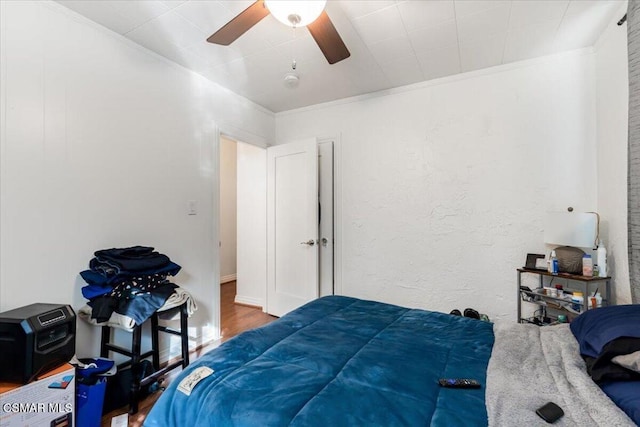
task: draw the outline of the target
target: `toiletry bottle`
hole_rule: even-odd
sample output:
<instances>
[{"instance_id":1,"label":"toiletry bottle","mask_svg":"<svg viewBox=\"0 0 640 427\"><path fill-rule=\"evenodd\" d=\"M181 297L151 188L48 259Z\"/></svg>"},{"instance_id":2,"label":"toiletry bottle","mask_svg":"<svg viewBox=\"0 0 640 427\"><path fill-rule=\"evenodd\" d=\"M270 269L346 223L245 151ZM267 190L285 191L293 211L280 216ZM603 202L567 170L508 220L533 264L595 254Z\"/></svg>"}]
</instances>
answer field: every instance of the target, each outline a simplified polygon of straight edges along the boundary
<instances>
[{"instance_id":1,"label":"toiletry bottle","mask_svg":"<svg viewBox=\"0 0 640 427\"><path fill-rule=\"evenodd\" d=\"M571 298L572 304L572 309L577 312L581 312L584 301L584 297L582 292L574 292Z\"/></svg>"},{"instance_id":2,"label":"toiletry bottle","mask_svg":"<svg viewBox=\"0 0 640 427\"><path fill-rule=\"evenodd\" d=\"M562 284L556 284L555 286L557 294L557 295L559 298L563 298L564 297L563 286Z\"/></svg>"},{"instance_id":3,"label":"toiletry bottle","mask_svg":"<svg viewBox=\"0 0 640 427\"><path fill-rule=\"evenodd\" d=\"M593 274L593 264L591 255L587 254L585 254L582 259L582 275L585 276L591 277Z\"/></svg>"},{"instance_id":4,"label":"toiletry bottle","mask_svg":"<svg viewBox=\"0 0 640 427\"><path fill-rule=\"evenodd\" d=\"M607 277L607 262L606 258L607 256L607 252L602 240L599 240L597 252L597 258L599 269L599 277Z\"/></svg>"},{"instance_id":5,"label":"toiletry bottle","mask_svg":"<svg viewBox=\"0 0 640 427\"><path fill-rule=\"evenodd\" d=\"M555 250L552 250L550 258L549 271L552 274L558 274L559 270L558 261Z\"/></svg>"}]
</instances>

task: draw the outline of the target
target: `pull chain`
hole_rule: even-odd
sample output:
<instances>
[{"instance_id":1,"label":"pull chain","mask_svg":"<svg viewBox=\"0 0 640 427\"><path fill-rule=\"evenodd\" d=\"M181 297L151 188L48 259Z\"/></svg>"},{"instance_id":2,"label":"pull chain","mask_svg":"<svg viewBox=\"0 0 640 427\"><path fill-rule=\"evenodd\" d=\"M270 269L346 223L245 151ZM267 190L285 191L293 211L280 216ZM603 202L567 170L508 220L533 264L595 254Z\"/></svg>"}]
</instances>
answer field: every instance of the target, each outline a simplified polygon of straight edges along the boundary
<instances>
[{"instance_id":1,"label":"pull chain","mask_svg":"<svg viewBox=\"0 0 640 427\"><path fill-rule=\"evenodd\" d=\"M295 51L296 31L296 27L294 26L292 27L293 33L293 38L291 50L292 62L292 70L294 70L295 71L297 67L297 63L295 57Z\"/></svg>"}]
</instances>

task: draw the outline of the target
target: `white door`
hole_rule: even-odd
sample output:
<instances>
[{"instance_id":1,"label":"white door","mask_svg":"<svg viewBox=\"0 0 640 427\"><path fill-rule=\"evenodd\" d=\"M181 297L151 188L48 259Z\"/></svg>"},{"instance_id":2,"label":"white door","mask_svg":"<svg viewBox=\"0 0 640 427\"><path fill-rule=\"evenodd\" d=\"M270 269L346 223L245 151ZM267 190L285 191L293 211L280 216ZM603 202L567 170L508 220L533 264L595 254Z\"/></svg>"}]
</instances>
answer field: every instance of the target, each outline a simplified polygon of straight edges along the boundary
<instances>
[{"instance_id":1,"label":"white door","mask_svg":"<svg viewBox=\"0 0 640 427\"><path fill-rule=\"evenodd\" d=\"M267 150L267 313L277 316L281 316L309 301L318 298L318 151L316 138L294 143L270 147Z\"/></svg>"}]
</instances>

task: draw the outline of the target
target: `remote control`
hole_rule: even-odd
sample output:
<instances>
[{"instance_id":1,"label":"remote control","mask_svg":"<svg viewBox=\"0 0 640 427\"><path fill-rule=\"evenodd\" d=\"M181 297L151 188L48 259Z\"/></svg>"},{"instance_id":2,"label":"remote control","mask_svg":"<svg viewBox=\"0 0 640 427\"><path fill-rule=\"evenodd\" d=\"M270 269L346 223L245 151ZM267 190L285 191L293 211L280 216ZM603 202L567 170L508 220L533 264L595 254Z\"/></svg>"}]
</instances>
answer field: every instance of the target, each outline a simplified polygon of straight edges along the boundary
<instances>
[{"instance_id":1,"label":"remote control","mask_svg":"<svg viewBox=\"0 0 640 427\"><path fill-rule=\"evenodd\" d=\"M448 378L439 379L439 385L443 387L454 388L480 388L481 384L477 380L473 379L464 379Z\"/></svg>"}]
</instances>

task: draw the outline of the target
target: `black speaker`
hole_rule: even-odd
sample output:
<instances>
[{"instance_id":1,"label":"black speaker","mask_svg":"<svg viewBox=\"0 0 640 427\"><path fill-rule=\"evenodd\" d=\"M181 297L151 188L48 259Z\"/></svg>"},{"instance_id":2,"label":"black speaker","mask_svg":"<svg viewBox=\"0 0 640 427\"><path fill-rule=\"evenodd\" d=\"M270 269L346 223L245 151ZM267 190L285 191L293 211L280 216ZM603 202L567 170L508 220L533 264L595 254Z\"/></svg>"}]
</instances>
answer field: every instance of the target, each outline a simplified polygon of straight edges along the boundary
<instances>
[{"instance_id":1,"label":"black speaker","mask_svg":"<svg viewBox=\"0 0 640 427\"><path fill-rule=\"evenodd\" d=\"M37 303L0 313L0 381L26 384L38 376L71 360L75 352L76 316L72 308L68 305Z\"/></svg>"}]
</instances>

